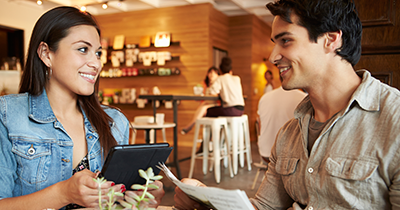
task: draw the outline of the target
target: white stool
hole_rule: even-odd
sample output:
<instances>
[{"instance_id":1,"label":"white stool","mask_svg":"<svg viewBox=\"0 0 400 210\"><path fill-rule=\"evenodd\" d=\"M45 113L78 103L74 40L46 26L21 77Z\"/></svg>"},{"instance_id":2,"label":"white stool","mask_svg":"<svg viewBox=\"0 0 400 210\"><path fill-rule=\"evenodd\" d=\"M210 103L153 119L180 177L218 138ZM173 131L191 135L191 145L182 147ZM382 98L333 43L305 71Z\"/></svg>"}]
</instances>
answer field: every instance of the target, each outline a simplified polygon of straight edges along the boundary
<instances>
[{"instance_id":1,"label":"white stool","mask_svg":"<svg viewBox=\"0 0 400 210\"><path fill-rule=\"evenodd\" d=\"M154 117L152 116L148 116L144 115L146 116L136 116L134 119L133 123L141 124L150 123L154 123ZM134 131L129 142L131 143L129 144L135 144L137 130L134 127ZM154 138L154 134L155 130L153 129L151 129L149 133L149 135L150 143L153 144L155 140ZM165 128L163 128L161 129L163 138L163 142L167 142L166 137L166 133ZM145 135L145 139L147 139L147 136L146 131L144 131Z\"/></svg>"},{"instance_id":2,"label":"white stool","mask_svg":"<svg viewBox=\"0 0 400 210\"><path fill-rule=\"evenodd\" d=\"M189 173L188 178L191 178L193 174L195 163L195 159L203 159L203 171L204 175L207 174L208 160L213 160L215 178L217 183L220 183L221 174L220 163L221 159L228 158L228 166L231 178L233 175L231 160L229 153L230 144L229 135L227 131L227 123L226 119L222 118L214 118L204 117L196 120L194 137L192 151L190 169ZM201 124L203 127L203 153L199 154L196 154L197 142ZM209 154L209 150L210 134L212 135L212 144L213 148L212 154ZM222 134L223 138L221 138L221 129L225 130ZM223 145L225 145L226 151L223 151Z\"/></svg>"},{"instance_id":3,"label":"white stool","mask_svg":"<svg viewBox=\"0 0 400 210\"><path fill-rule=\"evenodd\" d=\"M252 161L251 154L250 137L249 135L248 116L245 114L241 116L235 116L229 117L231 116L218 117L223 118L227 120L228 126L228 131L230 134L232 141L231 146L232 144L232 162L234 174L236 175L238 171L238 156L239 154L240 165L243 169L244 165L244 152L246 155L248 170L251 171L251 165Z\"/></svg>"}]
</instances>

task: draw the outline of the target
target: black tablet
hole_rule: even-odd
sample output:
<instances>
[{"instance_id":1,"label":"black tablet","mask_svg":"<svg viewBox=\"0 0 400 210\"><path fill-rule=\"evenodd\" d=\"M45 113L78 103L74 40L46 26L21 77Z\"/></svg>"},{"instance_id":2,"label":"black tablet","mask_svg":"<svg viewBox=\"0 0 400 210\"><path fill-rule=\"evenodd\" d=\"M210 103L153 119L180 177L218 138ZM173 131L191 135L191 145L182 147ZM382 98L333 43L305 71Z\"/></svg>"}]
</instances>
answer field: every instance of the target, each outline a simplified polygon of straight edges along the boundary
<instances>
[{"instance_id":1,"label":"black tablet","mask_svg":"<svg viewBox=\"0 0 400 210\"><path fill-rule=\"evenodd\" d=\"M138 170L142 168L145 172L149 167L152 167L155 174L157 174L161 171L155 166L160 162L165 162L172 150L168 143L158 143L154 144L143 144L121 145L117 145L111 148L107 156L102 170L100 176L105 177L108 181L112 181L117 184L124 184L129 190L132 184L144 184L146 180L139 176Z\"/></svg>"}]
</instances>

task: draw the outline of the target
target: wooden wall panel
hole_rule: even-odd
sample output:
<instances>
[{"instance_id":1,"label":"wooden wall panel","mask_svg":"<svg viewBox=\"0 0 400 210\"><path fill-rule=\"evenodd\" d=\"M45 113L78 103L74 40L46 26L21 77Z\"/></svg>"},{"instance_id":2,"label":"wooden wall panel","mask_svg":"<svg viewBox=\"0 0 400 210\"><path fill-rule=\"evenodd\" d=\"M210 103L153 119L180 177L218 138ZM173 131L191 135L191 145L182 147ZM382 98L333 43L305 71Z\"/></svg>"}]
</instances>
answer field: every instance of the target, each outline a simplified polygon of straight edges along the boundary
<instances>
[{"instance_id":1,"label":"wooden wall panel","mask_svg":"<svg viewBox=\"0 0 400 210\"><path fill-rule=\"evenodd\" d=\"M362 55L360 61L356 66L356 69L366 68L373 73L388 72L392 77L392 86L400 89L400 73L399 69L400 65L400 41L399 37L400 31L400 4L399 0L383 0L379 1L369 0L356 0L356 5L359 12L359 16L363 24L362 47Z\"/></svg>"},{"instance_id":2,"label":"wooden wall panel","mask_svg":"<svg viewBox=\"0 0 400 210\"><path fill-rule=\"evenodd\" d=\"M95 16L102 30L102 37L108 37L110 42L113 43L113 38L117 35L124 34L126 38L125 44L138 44L142 36L153 36L160 31L168 31L172 33L171 40L180 42L180 46L172 46L168 48L158 48L157 50L170 51L173 56L178 55L180 57L179 61L167 61L165 67L178 67L181 71L181 75L175 76L158 77L154 76L147 76L124 78L100 78L100 88L136 88L138 92L140 87L148 88L151 92L153 86L158 86L162 93L172 93L193 94L193 86L202 82L206 71L212 62L210 52L210 31L209 22L210 10L213 9L212 4L197 4L195 5L164 8L114 14ZM184 125L189 121L193 114L198 102L182 101L179 106L178 119L178 130L181 130ZM144 109L137 109L136 104L130 105L124 105L120 104L115 106L119 106L131 121L137 115L152 115L152 108L149 103ZM190 146L193 137L187 135L185 136L179 136L179 145ZM159 109L160 112L165 112L167 121L173 121L172 109L165 109L163 104ZM167 137L172 144L172 129L167 129ZM138 132L138 138L143 140L142 132ZM151 51L156 48L142 49L140 51ZM157 68L157 65L152 65L151 68ZM106 71L109 67L105 66Z\"/></svg>"}]
</instances>

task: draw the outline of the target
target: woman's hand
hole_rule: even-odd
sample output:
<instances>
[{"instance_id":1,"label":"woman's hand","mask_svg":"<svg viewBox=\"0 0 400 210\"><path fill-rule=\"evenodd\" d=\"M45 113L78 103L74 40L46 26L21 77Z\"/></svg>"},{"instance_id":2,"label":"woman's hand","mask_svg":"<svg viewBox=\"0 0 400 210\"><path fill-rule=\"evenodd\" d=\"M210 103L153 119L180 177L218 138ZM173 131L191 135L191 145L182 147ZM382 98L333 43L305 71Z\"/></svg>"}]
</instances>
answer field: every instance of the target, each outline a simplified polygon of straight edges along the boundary
<instances>
[{"instance_id":1,"label":"woman's hand","mask_svg":"<svg viewBox=\"0 0 400 210\"><path fill-rule=\"evenodd\" d=\"M208 208L203 206L197 202L188 197L179 187L176 187L175 190L174 200L175 202L175 208L184 210L185 209L192 209L203 210L207 210ZM195 179L191 179L185 178L181 180L182 182L183 183L194 186L198 186L207 187L203 183Z\"/></svg>"},{"instance_id":2,"label":"woman's hand","mask_svg":"<svg viewBox=\"0 0 400 210\"><path fill-rule=\"evenodd\" d=\"M147 207L153 208L157 208L160 204L165 193L164 189L163 188L163 183L159 181L155 181L151 184L158 186L158 189L154 189L150 188L147 189L147 192L151 193L155 198L150 200ZM142 192L140 191L134 191L135 193L136 194L140 196L142 195Z\"/></svg>"},{"instance_id":3,"label":"woman's hand","mask_svg":"<svg viewBox=\"0 0 400 210\"><path fill-rule=\"evenodd\" d=\"M62 182L63 185L61 189L65 193L65 197L69 203L74 203L86 207L94 207L99 205L98 198L98 185L93 179L98 175L86 169L76 173L69 179ZM114 188L115 192L125 192L125 186L121 185L114 185L114 182L108 181L101 185L102 200L108 199L107 194L110 187Z\"/></svg>"}]
</instances>

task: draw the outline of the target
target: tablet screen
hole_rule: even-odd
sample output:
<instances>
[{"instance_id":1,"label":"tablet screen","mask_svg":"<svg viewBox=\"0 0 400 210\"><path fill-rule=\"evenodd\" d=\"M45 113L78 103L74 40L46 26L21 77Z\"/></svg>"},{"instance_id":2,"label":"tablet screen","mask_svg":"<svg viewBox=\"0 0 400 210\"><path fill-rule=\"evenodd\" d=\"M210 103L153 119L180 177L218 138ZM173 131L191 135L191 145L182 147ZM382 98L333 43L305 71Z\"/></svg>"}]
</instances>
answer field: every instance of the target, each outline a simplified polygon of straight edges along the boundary
<instances>
[{"instance_id":1,"label":"tablet screen","mask_svg":"<svg viewBox=\"0 0 400 210\"><path fill-rule=\"evenodd\" d=\"M161 171L155 166L160 162L164 163L167 159L173 148L169 147L169 143L158 143L154 144L144 144L122 145L117 145L111 148L108 154L101 172L101 175L105 177L108 181L112 181L117 184L123 184L129 189L132 184L144 184L146 180L139 176L138 170L142 168L145 172L149 167L153 167L154 174L157 174Z\"/></svg>"}]
</instances>

